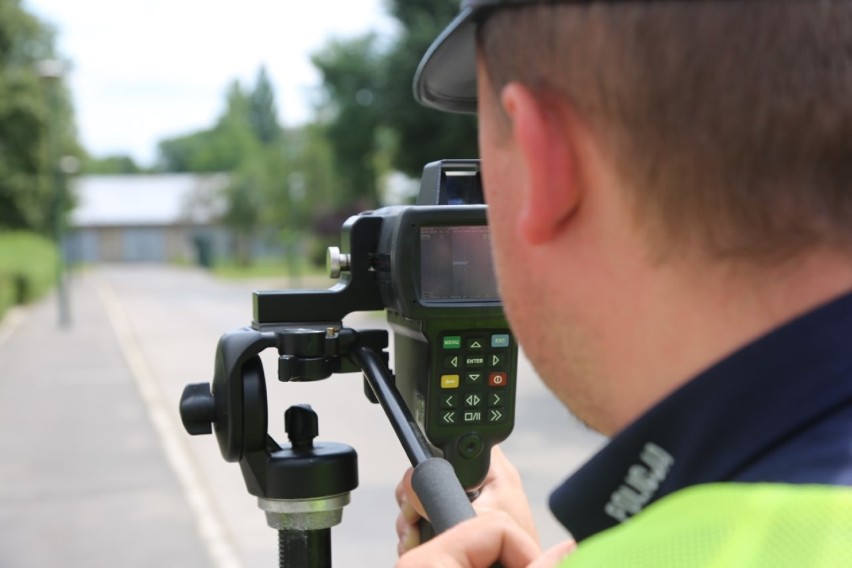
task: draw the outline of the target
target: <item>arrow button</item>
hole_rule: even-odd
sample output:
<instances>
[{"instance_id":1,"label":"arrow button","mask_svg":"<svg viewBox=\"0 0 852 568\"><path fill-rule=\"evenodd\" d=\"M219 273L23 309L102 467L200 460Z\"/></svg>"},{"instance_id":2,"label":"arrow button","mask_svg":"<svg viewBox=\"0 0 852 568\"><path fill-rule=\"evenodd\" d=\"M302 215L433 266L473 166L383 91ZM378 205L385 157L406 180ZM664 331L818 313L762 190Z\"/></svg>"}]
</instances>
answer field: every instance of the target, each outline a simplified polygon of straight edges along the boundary
<instances>
[{"instance_id":1,"label":"arrow button","mask_svg":"<svg viewBox=\"0 0 852 568\"><path fill-rule=\"evenodd\" d=\"M504 418L504 415L502 411L495 409L490 409L488 415L488 423L495 423L502 422Z\"/></svg>"},{"instance_id":2,"label":"arrow button","mask_svg":"<svg viewBox=\"0 0 852 568\"><path fill-rule=\"evenodd\" d=\"M483 373L476 372L478 373L467 373L465 377L468 384L472 384L477 385L482 383Z\"/></svg>"},{"instance_id":3,"label":"arrow button","mask_svg":"<svg viewBox=\"0 0 852 568\"><path fill-rule=\"evenodd\" d=\"M441 422L446 425L454 425L456 422L456 417L455 419L456 411L449 411L445 412L441 415Z\"/></svg>"},{"instance_id":4,"label":"arrow button","mask_svg":"<svg viewBox=\"0 0 852 568\"><path fill-rule=\"evenodd\" d=\"M467 407L475 408L480 406L482 402L482 398L478 395L474 393L475 394L469 394L465 399L465 403Z\"/></svg>"}]
</instances>

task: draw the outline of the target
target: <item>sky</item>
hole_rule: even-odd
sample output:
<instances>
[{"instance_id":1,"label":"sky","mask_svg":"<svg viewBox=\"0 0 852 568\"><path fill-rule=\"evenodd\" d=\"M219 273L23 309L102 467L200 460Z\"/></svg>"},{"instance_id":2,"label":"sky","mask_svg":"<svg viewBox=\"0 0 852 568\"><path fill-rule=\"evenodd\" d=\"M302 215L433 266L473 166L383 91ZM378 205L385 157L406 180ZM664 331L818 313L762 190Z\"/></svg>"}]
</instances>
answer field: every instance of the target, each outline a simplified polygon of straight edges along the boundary
<instances>
[{"instance_id":1,"label":"sky","mask_svg":"<svg viewBox=\"0 0 852 568\"><path fill-rule=\"evenodd\" d=\"M142 165L152 165L156 157L156 143L162 139L210 127L223 110L227 86L237 78L247 86L253 83L259 66L265 65L276 90L279 117L285 126L302 124L311 118L320 78L310 62L310 56L321 48L330 37L352 37L371 30L392 35L395 25L382 6L381 0L109 0L24 0L23 6L57 29L59 53L72 63L67 77L72 92L81 142L92 155L129 154Z\"/></svg>"}]
</instances>

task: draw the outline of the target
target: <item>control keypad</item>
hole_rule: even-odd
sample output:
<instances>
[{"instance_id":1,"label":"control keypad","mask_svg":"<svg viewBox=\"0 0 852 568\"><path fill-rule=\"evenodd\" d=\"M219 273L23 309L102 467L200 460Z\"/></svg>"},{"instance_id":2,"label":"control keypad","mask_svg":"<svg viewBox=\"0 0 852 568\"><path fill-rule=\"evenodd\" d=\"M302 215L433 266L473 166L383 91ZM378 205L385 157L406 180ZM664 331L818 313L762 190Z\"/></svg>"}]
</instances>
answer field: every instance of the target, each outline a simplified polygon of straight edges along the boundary
<instances>
[{"instance_id":1,"label":"control keypad","mask_svg":"<svg viewBox=\"0 0 852 568\"><path fill-rule=\"evenodd\" d=\"M513 379L511 364L511 336L502 329L489 332L478 330L473 332L456 332L442 337L442 350L439 359L443 364L441 371L441 402L438 417L438 424L445 426L501 424L509 419L510 383ZM446 380L451 375L454 380Z\"/></svg>"}]
</instances>

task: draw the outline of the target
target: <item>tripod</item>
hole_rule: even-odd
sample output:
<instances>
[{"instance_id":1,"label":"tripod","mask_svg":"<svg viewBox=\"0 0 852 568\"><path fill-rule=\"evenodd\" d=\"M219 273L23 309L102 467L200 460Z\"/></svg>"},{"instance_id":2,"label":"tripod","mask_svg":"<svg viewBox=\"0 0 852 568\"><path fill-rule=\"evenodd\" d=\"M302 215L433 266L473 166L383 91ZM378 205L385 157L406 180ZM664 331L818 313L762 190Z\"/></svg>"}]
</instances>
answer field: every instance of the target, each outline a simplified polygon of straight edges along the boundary
<instances>
[{"instance_id":1,"label":"tripod","mask_svg":"<svg viewBox=\"0 0 852 568\"><path fill-rule=\"evenodd\" d=\"M265 380L259 354L270 347L279 352L278 377L281 382L322 380L334 374L363 370L366 396L383 408L414 469L412 483L437 533L475 515L474 511L450 463L433 455L429 444L402 399L387 365L388 332L375 330L357 331L329 323L264 330L244 328L225 334L218 343L213 383L188 384L180 400L181 421L190 435L215 433L225 461L239 462L248 491L256 497L270 527L279 530L279 567L320 568L331 567L331 528L341 522L343 510L358 482L356 450L344 444L314 441L318 431L318 416L308 405L291 406L285 413L285 428L290 443L281 445L267 433L268 411Z\"/></svg>"}]
</instances>

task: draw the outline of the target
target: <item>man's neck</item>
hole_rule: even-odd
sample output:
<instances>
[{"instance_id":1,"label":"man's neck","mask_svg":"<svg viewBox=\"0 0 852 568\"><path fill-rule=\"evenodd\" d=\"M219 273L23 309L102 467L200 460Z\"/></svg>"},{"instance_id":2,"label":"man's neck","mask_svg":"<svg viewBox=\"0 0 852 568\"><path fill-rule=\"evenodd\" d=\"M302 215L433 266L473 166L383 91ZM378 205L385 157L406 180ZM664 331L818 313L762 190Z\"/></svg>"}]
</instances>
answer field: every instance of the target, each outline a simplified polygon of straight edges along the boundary
<instances>
[{"instance_id":1,"label":"man's neck","mask_svg":"<svg viewBox=\"0 0 852 568\"><path fill-rule=\"evenodd\" d=\"M775 268L747 269L733 265L707 264L703 267L686 266L679 262L662 266L645 294L642 345L614 363L624 368L611 370L618 376L631 378L624 397L632 401L624 406L612 426L613 431L620 430L668 394L711 365L779 326L845 293L852 291L852 258L827 251L809 253Z\"/></svg>"}]
</instances>

